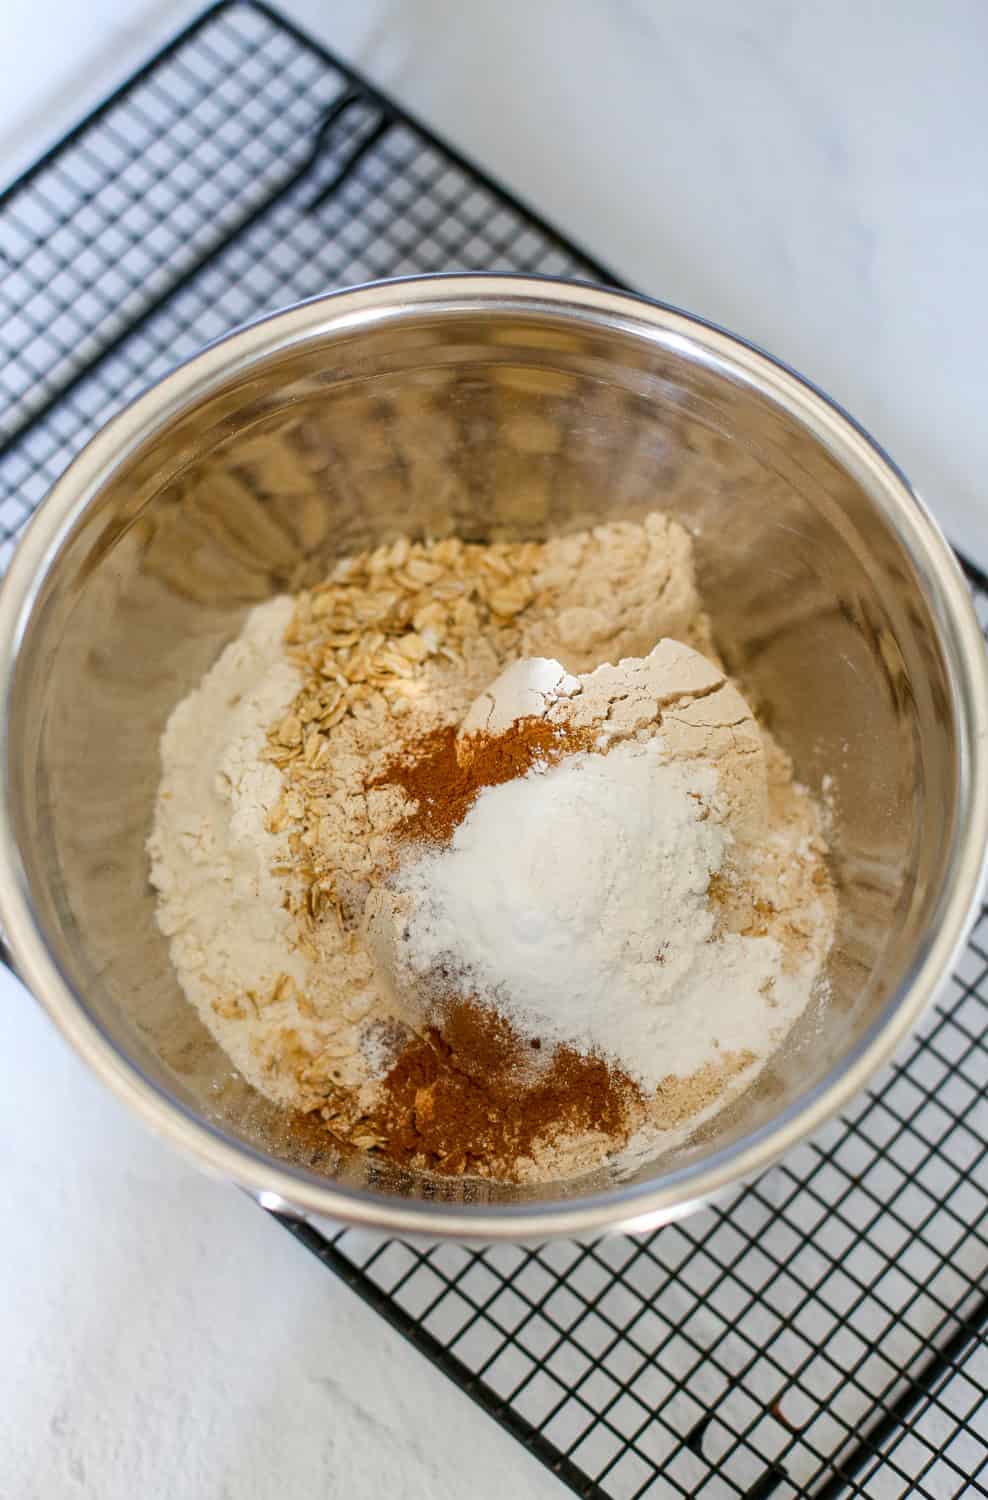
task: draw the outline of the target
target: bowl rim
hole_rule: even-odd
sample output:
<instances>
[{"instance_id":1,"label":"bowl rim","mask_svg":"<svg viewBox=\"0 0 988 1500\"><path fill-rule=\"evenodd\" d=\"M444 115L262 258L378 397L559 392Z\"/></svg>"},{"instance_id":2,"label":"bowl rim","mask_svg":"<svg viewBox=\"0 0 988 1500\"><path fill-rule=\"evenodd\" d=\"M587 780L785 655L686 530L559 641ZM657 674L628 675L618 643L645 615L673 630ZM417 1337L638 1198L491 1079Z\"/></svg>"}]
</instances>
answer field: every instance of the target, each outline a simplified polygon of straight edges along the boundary
<instances>
[{"instance_id":1,"label":"bowl rim","mask_svg":"<svg viewBox=\"0 0 988 1500\"><path fill-rule=\"evenodd\" d=\"M269 1210L296 1216L310 1214L392 1235L486 1241L641 1232L682 1216L759 1173L839 1112L901 1044L930 1003L962 943L979 897L988 835L988 775L981 752L988 741L988 669L982 637L962 573L940 529L898 466L856 421L816 386L755 345L670 305L626 292L553 278L464 273L380 281L299 302L234 330L171 371L104 425L75 458L35 511L0 586L0 930L16 970L77 1053L144 1122L205 1168L244 1186ZM228 1137L148 1078L112 1039L67 980L45 940L13 832L10 800L11 750L8 709L18 656L47 573L86 509L119 467L181 412L261 362L307 343L418 316L426 309L438 314L481 312L547 315L600 324L681 352L760 391L796 419L856 477L893 527L923 583L953 686L958 725L958 809L953 848L934 916L908 971L867 1031L818 1084L790 1102L771 1122L700 1160L648 1181L558 1200L465 1204L387 1197L294 1168Z\"/></svg>"}]
</instances>

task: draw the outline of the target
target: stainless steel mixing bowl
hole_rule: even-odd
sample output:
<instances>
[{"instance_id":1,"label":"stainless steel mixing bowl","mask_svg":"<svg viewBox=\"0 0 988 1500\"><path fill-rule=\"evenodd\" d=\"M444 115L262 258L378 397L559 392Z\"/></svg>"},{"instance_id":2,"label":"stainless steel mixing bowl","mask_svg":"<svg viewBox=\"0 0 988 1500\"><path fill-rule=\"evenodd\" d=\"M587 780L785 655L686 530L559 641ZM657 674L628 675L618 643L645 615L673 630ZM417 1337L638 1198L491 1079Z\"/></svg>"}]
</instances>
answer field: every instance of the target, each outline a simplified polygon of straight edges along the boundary
<instances>
[{"instance_id":1,"label":"stainless steel mixing bowl","mask_svg":"<svg viewBox=\"0 0 988 1500\"><path fill-rule=\"evenodd\" d=\"M233 334L172 374L104 428L54 488L25 535L0 596L0 677L4 698L0 824L0 918L16 968L82 1056L143 1119L203 1163L277 1205L392 1232L526 1239L657 1225L757 1171L841 1109L913 1027L948 969L977 895L988 821L986 674L982 642L962 578L938 530L893 464L846 415L784 367L723 333L661 306L587 287L503 277L445 277L381 284L306 303ZM159 768L158 740L169 711L209 666L253 602L319 575L333 557L406 532L479 537L541 537L661 507L695 533L701 585L724 653L812 788L829 788L841 916L830 967L831 1001L813 1009L755 1087L689 1145L622 1180L607 1170L547 1189L495 1187L403 1174L302 1131L237 1077L182 997L154 919L144 846Z\"/></svg>"}]
</instances>

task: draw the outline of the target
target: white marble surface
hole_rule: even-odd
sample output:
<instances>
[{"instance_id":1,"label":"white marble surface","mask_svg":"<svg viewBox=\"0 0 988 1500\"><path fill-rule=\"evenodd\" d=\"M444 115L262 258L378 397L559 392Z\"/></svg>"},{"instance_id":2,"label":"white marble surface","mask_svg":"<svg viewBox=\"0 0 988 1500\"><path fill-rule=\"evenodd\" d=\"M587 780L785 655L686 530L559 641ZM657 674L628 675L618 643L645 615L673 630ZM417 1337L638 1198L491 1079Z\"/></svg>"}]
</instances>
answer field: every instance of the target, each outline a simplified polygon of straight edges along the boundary
<instances>
[{"instance_id":1,"label":"white marble surface","mask_svg":"<svg viewBox=\"0 0 988 1500\"><path fill-rule=\"evenodd\" d=\"M988 563L986 306L988 99L983 83L988 11L980 0L902 0L894 7L849 0L799 8L785 1L547 0L464 6L449 0L291 0L285 7L643 289L721 322L771 349L817 380L874 431L908 470L951 535ZM4 1497L265 1496L558 1494L558 1484L238 1193L200 1176L147 1136L90 1080L16 984L0 982L0 1133L5 1191L0 1288L0 1492ZM118 0L6 0L0 67L0 179L9 177L196 8L180 0L125 6Z\"/></svg>"}]
</instances>

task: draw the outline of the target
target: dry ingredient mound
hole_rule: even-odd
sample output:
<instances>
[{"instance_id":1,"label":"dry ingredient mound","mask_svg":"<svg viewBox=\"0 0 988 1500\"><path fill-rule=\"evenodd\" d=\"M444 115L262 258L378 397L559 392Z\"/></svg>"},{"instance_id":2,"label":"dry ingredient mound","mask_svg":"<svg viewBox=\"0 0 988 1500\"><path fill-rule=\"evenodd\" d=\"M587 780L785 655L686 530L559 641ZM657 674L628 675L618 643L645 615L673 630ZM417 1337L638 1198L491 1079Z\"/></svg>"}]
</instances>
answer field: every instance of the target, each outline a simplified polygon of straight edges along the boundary
<instances>
[{"instance_id":1,"label":"dry ingredient mound","mask_svg":"<svg viewBox=\"0 0 988 1500\"><path fill-rule=\"evenodd\" d=\"M448 842L486 787L511 790L520 776L588 751L599 726L540 719L497 736L469 735L469 754L459 731L473 705L507 667L526 658L548 658L571 676L647 655L664 636L702 652L715 685L677 703L685 735L709 736L703 703L726 685L695 584L690 538L679 525L658 514L540 543L397 542L340 562L323 584L292 599L277 598L252 610L239 637L171 717L162 742L163 771L149 848L160 923L184 991L240 1072L271 1099L321 1119L337 1137L417 1168L534 1182L582 1172L612 1157L633 1137L673 1142L745 1085L759 1061L748 1049L726 1050L688 1075L669 1073L644 1089L610 1058L521 1034L484 998L448 986L423 1025L395 993L366 939L366 912L393 878L409 842ZM766 732L759 731L765 773L767 830L754 883L725 868L709 882L708 898L718 932L770 937L791 962L825 954L834 909L817 809Z\"/></svg>"},{"instance_id":2,"label":"dry ingredient mound","mask_svg":"<svg viewBox=\"0 0 988 1500\"><path fill-rule=\"evenodd\" d=\"M780 1026L788 1029L807 1002L806 962L787 975L777 939L719 931L707 894L712 875L724 869L736 845L718 813L719 783L713 766L664 760L662 737L625 743L607 753L578 753L481 793L446 848L411 853L391 883L395 911L370 929L372 951L389 976L404 1019L418 1031L428 1024L436 975L502 1013L524 1038L607 1057L643 1088L654 1091L666 1075L689 1076L723 1051L764 1056Z\"/></svg>"}]
</instances>

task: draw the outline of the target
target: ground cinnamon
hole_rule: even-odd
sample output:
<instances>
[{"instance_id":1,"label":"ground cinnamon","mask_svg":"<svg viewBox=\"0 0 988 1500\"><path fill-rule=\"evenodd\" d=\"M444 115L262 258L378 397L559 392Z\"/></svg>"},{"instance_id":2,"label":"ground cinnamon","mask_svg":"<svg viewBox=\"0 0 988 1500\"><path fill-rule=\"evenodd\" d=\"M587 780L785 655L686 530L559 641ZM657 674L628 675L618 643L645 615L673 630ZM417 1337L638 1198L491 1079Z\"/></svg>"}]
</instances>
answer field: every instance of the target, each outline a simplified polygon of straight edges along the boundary
<instances>
[{"instance_id":1,"label":"ground cinnamon","mask_svg":"<svg viewBox=\"0 0 988 1500\"><path fill-rule=\"evenodd\" d=\"M368 785L368 789L397 784L418 807L398 827L395 835L404 840L422 839L446 844L482 788L499 785L526 774L534 765L554 765L565 755L585 746L585 733L574 734L565 726L551 724L537 716L518 718L505 733L494 736L478 733L459 738L455 724L435 729L402 749Z\"/></svg>"},{"instance_id":2,"label":"ground cinnamon","mask_svg":"<svg viewBox=\"0 0 988 1500\"><path fill-rule=\"evenodd\" d=\"M558 1046L543 1060L539 1042L521 1039L500 1014L473 1001L460 999L450 1002L440 1023L406 1046L383 1082L382 1101L367 1123L382 1142L380 1153L396 1162L446 1174L480 1172L510 1181L537 1146L550 1146L567 1136L602 1132L617 1145L623 1144L640 1115L641 1093L631 1079L601 1058Z\"/></svg>"}]
</instances>

